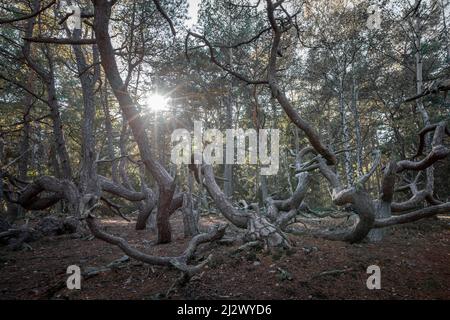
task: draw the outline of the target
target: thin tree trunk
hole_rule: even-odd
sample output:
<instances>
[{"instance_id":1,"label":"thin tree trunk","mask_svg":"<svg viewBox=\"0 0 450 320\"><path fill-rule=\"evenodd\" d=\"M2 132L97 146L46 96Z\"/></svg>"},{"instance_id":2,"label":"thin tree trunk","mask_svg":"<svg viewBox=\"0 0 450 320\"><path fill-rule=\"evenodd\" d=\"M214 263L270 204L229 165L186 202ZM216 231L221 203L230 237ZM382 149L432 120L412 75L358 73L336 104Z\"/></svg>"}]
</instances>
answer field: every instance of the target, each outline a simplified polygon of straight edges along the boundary
<instances>
[{"instance_id":1,"label":"thin tree trunk","mask_svg":"<svg viewBox=\"0 0 450 320\"><path fill-rule=\"evenodd\" d=\"M224 179L225 177L224 186L224 192L227 197L231 197L233 193L233 164L225 164L224 169ZM233 126L232 98L233 87L232 84L232 80L230 80L229 88L229 92L227 97L225 97L226 109L226 123L227 129L231 129ZM229 64L232 65L232 56L233 52L231 48L229 50ZM230 25L231 27L231 20Z\"/></svg>"},{"instance_id":2,"label":"thin tree trunk","mask_svg":"<svg viewBox=\"0 0 450 320\"><path fill-rule=\"evenodd\" d=\"M450 44L449 35L446 18L446 9L449 5L449 1L447 0L444 3L444 0L440 0L442 15L443 29L443 33L445 40L447 56L447 62L450 62Z\"/></svg>"},{"instance_id":3,"label":"thin tree trunk","mask_svg":"<svg viewBox=\"0 0 450 320\"><path fill-rule=\"evenodd\" d=\"M421 25L420 8L418 8L417 12L414 18L414 24L415 46L416 52L415 56L416 64L416 94L421 95L423 91L423 62L421 38ZM422 116L424 126L429 126L431 123L429 115L423 103L423 98L416 99L416 104L419 111ZM431 166L426 169L426 187L429 192L433 194L434 186L434 166ZM431 146L432 139L430 134L428 134L425 140L426 144L426 150L430 150Z\"/></svg>"},{"instance_id":4,"label":"thin tree trunk","mask_svg":"<svg viewBox=\"0 0 450 320\"><path fill-rule=\"evenodd\" d=\"M54 141L56 148L56 152L60 161L61 171L62 178L71 179L72 175L72 171L63 131L63 127L60 113L58 101L56 95L55 80L54 76L53 67L50 68L49 76L45 83L47 90L48 101L50 108L53 125L53 129ZM54 62L50 61L48 62L51 64ZM48 60L51 60L50 56Z\"/></svg>"},{"instance_id":5,"label":"thin tree trunk","mask_svg":"<svg viewBox=\"0 0 450 320\"><path fill-rule=\"evenodd\" d=\"M161 164L155 159L151 151L150 145L146 130L146 126L134 102L129 93L126 85L122 80L116 60L114 50L108 28L111 12L112 2L105 0L94 0L94 27L95 35L101 58L102 65L111 87L119 103L121 109L132 131L140 153L143 162L148 170L156 180L159 188L158 214L157 218L158 236L158 243L163 243L170 242L171 238L171 229L169 220L170 216L170 209L174 192L174 180Z\"/></svg>"},{"instance_id":6,"label":"thin tree trunk","mask_svg":"<svg viewBox=\"0 0 450 320\"><path fill-rule=\"evenodd\" d=\"M32 97L26 93L23 101L24 111L24 115L23 119L24 123L22 133L22 137L20 147L20 151L21 159L18 163L19 178L23 180L27 180L29 161L30 157L28 156L31 154L30 150L30 138L31 130L30 119L30 115L32 104Z\"/></svg>"},{"instance_id":7,"label":"thin tree trunk","mask_svg":"<svg viewBox=\"0 0 450 320\"><path fill-rule=\"evenodd\" d=\"M91 193L99 193L99 189L96 168L95 141L94 124L96 108L95 109L94 92L94 85L96 81L96 76L98 76L99 70L95 69L96 74L92 75L88 72L85 71L88 66L81 46L77 45L72 45L73 49L75 53L78 71L81 75L80 78L82 90L84 109L82 131L82 160L80 172L80 187L82 194ZM81 35L81 30L75 29L72 36L76 39L80 39Z\"/></svg>"},{"instance_id":8,"label":"thin tree trunk","mask_svg":"<svg viewBox=\"0 0 450 320\"><path fill-rule=\"evenodd\" d=\"M30 114L32 106L32 98L30 94L26 93L23 100L24 115L23 119L24 123L22 131L22 136L21 143L19 148L21 157L20 161L18 163L18 168L19 178L27 182L30 156L32 153L30 149L30 137L31 131L30 118ZM11 224L18 218L22 217L24 213L23 208L19 206L14 206L14 209L10 209L8 206L8 220ZM29 78L29 82L28 86L30 87L31 82ZM11 214L14 212L15 216Z\"/></svg>"},{"instance_id":9,"label":"thin tree trunk","mask_svg":"<svg viewBox=\"0 0 450 320\"><path fill-rule=\"evenodd\" d=\"M193 185L193 176L186 167L188 178L188 192L184 195L182 211L183 215L184 235L186 237L191 237L197 235L199 232L198 223L199 213L194 211L192 195Z\"/></svg>"},{"instance_id":10,"label":"thin tree trunk","mask_svg":"<svg viewBox=\"0 0 450 320\"><path fill-rule=\"evenodd\" d=\"M224 169L224 179L225 177L224 186L224 192L227 197L231 197L233 192L233 168L232 164L225 164ZM231 101L230 103L231 98L229 97L225 100L227 100L226 113L226 120L227 128L231 129L232 127L232 118Z\"/></svg>"},{"instance_id":11,"label":"thin tree trunk","mask_svg":"<svg viewBox=\"0 0 450 320\"><path fill-rule=\"evenodd\" d=\"M344 90L343 77L341 77L339 85L339 109L341 120L341 126L343 143L345 151L344 154L344 167L348 186L353 184L353 178L351 164L351 155L349 149L349 131L345 107L344 94Z\"/></svg>"},{"instance_id":12,"label":"thin tree trunk","mask_svg":"<svg viewBox=\"0 0 450 320\"><path fill-rule=\"evenodd\" d=\"M114 145L114 134L113 130L110 110L109 105L108 93L107 88L107 83L105 83L104 88L103 109L105 117L105 127L107 138L107 144L108 156L111 160L115 158ZM111 175L114 182L119 183L118 165L117 161L112 161L111 166Z\"/></svg>"},{"instance_id":13,"label":"thin tree trunk","mask_svg":"<svg viewBox=\"0 0 450 320\"><path fill-rule=\"evenodd\" d=\"M351 105L352 111L354 118L355 131L356 145L356 157L357 171L360 176L364 175L363 174L362 152L363 150L360 121L359 117L358 102L359 97L358 86L357 81L355 75L354 65L352 65L352 101Z\"/></svg>"}]
</instances>

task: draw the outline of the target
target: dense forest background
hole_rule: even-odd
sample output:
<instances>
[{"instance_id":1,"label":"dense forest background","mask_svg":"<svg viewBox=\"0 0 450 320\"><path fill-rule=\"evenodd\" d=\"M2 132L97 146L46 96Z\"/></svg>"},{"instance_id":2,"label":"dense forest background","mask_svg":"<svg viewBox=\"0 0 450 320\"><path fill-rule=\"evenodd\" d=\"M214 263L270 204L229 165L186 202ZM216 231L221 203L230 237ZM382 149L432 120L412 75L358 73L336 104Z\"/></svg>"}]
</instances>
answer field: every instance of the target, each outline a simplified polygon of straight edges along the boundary
<instances>
[{"instance_id":1,"label":"dense forest background","mask_svg":"<svg viewBox=\"0 0 450 320\"><path fill-rule=\"evenodd\" d=\"M448 0L381 1L339 0L294 0L290 1L200 0L196 17L188 16L189 0L54 1L22 0L0 2L0 195L1 241L11 249L21 249L49 232L75 232L91 234L119 248L129 256L150 265L173 266L189 278L198 272L210 258L191 263L198 245L220 239L237 239L252 246L259 242L266 249L293 249L294 237L312 236L351 243L381 242L391 226L449 214L450 189L449 132L450 108L450 35L448 29L450 6ZM261 164L177 165L171 162L172 131L183 128L192 132L195 121L201 121L205 129L256 129L274 128L280 130L280 157L277 175L260 175ZM99 226L103 218L114 217L131 222L134 228L156 237L155 244L173 243L178 213L182 222L181 232L189 241L180 257L145 253ZM381 26L370 26L374 14L380 16ZM217 226L204 225L212 217ZM38 227L29 225L29 220L38 220Z\"/></svg>"}]
</instances>

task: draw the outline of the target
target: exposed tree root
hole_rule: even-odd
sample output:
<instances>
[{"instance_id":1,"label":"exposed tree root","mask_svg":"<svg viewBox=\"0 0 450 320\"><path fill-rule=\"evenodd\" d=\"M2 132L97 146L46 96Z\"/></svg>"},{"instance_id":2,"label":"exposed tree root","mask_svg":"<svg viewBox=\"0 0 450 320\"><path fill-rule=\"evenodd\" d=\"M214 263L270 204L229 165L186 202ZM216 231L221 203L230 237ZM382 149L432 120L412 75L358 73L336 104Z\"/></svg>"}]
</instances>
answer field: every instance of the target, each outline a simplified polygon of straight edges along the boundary
<instances>
[{"instance_id":1,"label":"exposed tree root","mask_svg":"<svg viewBox=\"0 0 450 320\"><path fill-rule=\"evenodd\" d=\"M180 256L170 257L162 257L149 255L131 247L125 239L112 235L100 229L92 215L88 215L86 219L89 228L94 236L102 240L117 246L128 256L137 260L151 265L168 266L172 266L183 272L186 276L190 277L196 273L208 262L209 258L197 265L193 266L188 264L193 257L196 250L199 245L208 242L212 242L220 239L224 236L227 225L218 225L212 228L212 230L207 233L203 233L193 237L185 251Z\"/></svg>"}]
</instances>

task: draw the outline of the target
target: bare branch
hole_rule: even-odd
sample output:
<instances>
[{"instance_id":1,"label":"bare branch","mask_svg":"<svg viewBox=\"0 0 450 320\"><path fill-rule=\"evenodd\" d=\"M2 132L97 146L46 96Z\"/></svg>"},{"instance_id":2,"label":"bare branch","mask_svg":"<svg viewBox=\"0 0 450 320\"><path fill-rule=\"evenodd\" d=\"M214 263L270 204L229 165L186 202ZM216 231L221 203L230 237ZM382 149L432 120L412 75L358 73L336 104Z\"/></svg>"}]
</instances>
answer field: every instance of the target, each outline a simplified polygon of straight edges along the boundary
<instances>
[{"instance_id":1,"label":"bare branch","mask_svg":"<svg viewBox=\"0 0 450 320\"><path fill-rule=\"evenodd\" d=\"M162 7L159 0L153 0L153 2L155 5L157 9L164 18L168 23L169 25L173 36L176 36L176 31L175 29L172 21L165 11Z\"/></svg>"},{"instance_id":2,"label":"bare branch","mask_svg":"<svg viewBox=\"0 0 450 320\"><path fill-rule=\"evenodd\" d=\"M52 0L50 3L38 10L32 13L21 17L15 18L10 19L0 20L0 24L6 24L21 21L30 19L38 15L46 10L55 4L57 2L54 0Z\"/></svg>"},{"instance_id":3,"label":"bare branch","mask_svg":"<svg viewBox=\"0 0 450 320\"><path fill-rule=\"evenodd\" d=\"M375 153L375 158L374 160L371 168L366 174L359 178L358 182L357 183L361 185L365 184L367 181L373 174L380 163L381 159L381 152L378 150L376 150Z\"/></svg>"},{"instance_id":4,"label":"bare branch","mask_svg":"<svg viewBox=\"0 0 450 320\"><path fill-rule=\"evenodd\" d=\"M112 235L100 229L92 215L89 215L86 219L89 228L94 236L104 241L117 246L126 254L132 258L145 263L153 265L168 266L173 266L191 276L200 269L195 266L186 265L193 256L198 246L203 243L215 241L221 239L225 233L227 225L217 226L207 233L199 234L192 239L184 252L180 256L170 257L153 256L142 252L130 246L126 240L120 237Z\"/></svg>"},{"instance_id":5,"label":"bare branch","mask_svg":"<svg viewBox=\"0 0 450 320\"><path fill-rule=\"evenodd\" d=\"M219 67L225 71L248 84L266 84L269 82L266 80L254 80L250 79L245 76L230 69L230 68L223 64L218 61L215 55L214 49L210 42L206 39L206 37L198 34L189 30L187 36L185 43L186 44L187 44L187 40L189 36L193 36L193 37L198 39L205 43L209 50L210 56L211 61Z\"/></svg>"},{"instance_id":6,"label":"bare branch","mask_svg":"<svg viewBox=\"0 0 450 320\"><path fill-rule=\"evenodd\" d=\"M450 214L450 202L439 205L432 206L415 211L406 214L395 216L389 218L377 220L374 223L374 228L381 228L394 225L412 222L425 218L433 216L437 214Z\"/></svg>"},{"instance_id":7,"label":"bare branch","mask_svg":"<svg viewBox=\"0 0 450 320\"><path fill-rule=\"evenodd\" d=\"M95 39L80 39L58 38L50 38L38 37L40 38L32 37L24 37L23 39L26 41L38 43L56 44L59 45L90 45L95 44L97 43Z\"/></svg>"}]
</instances>

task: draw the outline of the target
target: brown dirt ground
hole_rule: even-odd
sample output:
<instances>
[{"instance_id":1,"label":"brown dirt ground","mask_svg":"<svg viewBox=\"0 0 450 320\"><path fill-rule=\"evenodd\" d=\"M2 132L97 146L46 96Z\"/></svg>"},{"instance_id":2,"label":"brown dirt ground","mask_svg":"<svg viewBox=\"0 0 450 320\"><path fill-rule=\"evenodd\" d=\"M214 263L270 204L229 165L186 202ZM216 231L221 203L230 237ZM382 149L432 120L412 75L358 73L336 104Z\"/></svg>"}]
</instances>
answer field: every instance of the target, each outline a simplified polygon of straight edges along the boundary
<instances>
[{"instance_id":1,"label":"brown dirt ground","mask_svg":"<svg viewBox=\"0 0 450 320\"><path fill-rule=\"evenodd\" d=\"M391 228L383 242L376 244L365 243L352 245L339 242L333 242L306 236L291 238L296 243L293 252L281 255L253 249L236 255L236 246L212 244L203 246L198 255L200 260L212 252L213 259L205 269L189 283L171 294L170 299L450 299L450 219L431 219L412 224ZM31 244L33 250L15 252L7 251L5 247L0 248L0 299L164 299L167 291L179 275L177 271L166 267L152 267L133 260L123 264L123 267L103 272L96 276L81 281L82 290L68 290L65 286L67 266L75 264L85 270L90 267L102 267L124 255L120 249L97 239L83 239L66 236L47 238ZM166 245L154 245L154 237L147 231L134 231L134 225L118 218L102 219L102 225L110 232L124 237L136 247L149 253L161 255L177 254L183 251L188 241L183 238L181 217L177 216L173 220L174 242ZM366 285L367 275L366 270L369 265L378 265L381 269L381 290L367 290ZM216 218L202 218L202 224L212 224ZM320 274L332 270L341 270L333 274Z\"/></svg>"}]
</instances>

